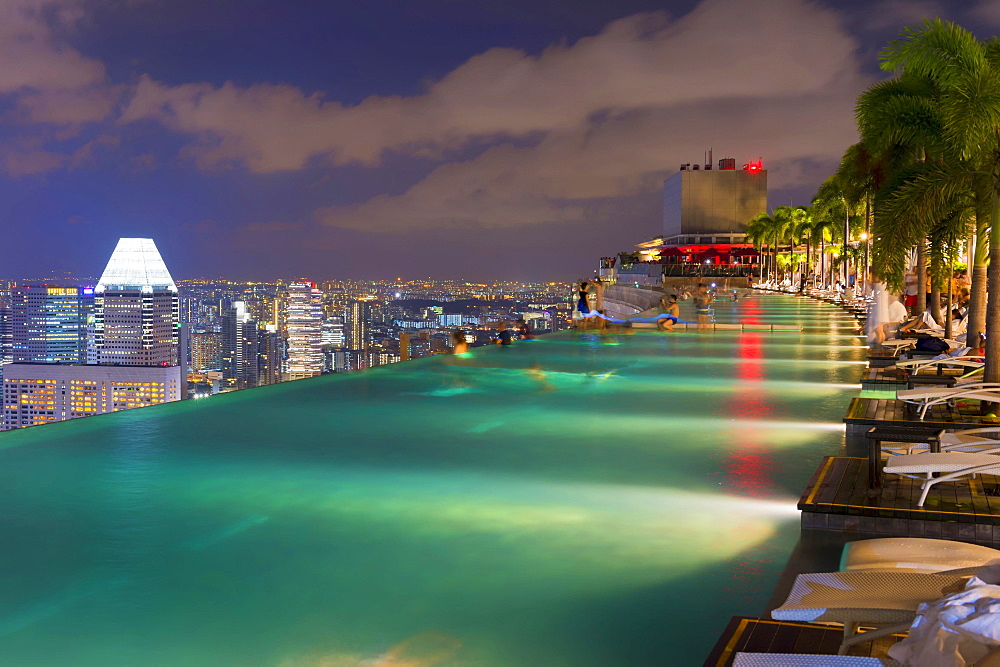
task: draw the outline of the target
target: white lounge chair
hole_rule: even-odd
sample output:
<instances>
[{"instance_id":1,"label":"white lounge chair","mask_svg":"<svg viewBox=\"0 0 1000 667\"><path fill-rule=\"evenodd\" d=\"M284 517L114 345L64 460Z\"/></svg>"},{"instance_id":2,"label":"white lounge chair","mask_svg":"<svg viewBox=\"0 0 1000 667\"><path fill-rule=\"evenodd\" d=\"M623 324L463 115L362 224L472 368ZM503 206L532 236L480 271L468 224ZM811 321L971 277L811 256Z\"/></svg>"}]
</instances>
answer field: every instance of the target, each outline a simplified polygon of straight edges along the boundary
<instances>
[{"instance_id":1,"label":"white lounge chair","mask_svg":"<svg viewBox=\"0 0 1000 667\"><path fill-rule=\"evenodd\" d=\"M887 474L896 474L923 479L922 490L917 506L922 507L932 486L939 483L957 480L971 475L982 474L1000 474L1000 457L996 454L984 453L942 452L940 453L921 453L889 457L883 471ZM933 477L938 473L941 477Z\"/></svg>"},{"instance_id":2,"label":"white lounge chair","mask_svg":"<svg viewBox=\"0 0 1000 667\"><path fill-rule=\"evenodd\" d=\"M908 390L897 390L896 395L897 399L917 406L920 420L924 419L927 411L933 406L946 403L952 406L958 399L975 400L1000 403L1000 383L970 382L950 387L937 387L919 388Z\"/></svg>"},{"instance_id":3,"label":"white lounge chair","mask_svg":"<svg viewBox=\"0 0 1000 667\"><path fill-rule=\"evenodd\" d=\"M923 538L877 538L849 542L844 547L841 560L841 570L850 571L858 570L905 571L929 573L981 566L1000 559L1000 550L974 544L950 540Z\"/></svg>"},{"instance_id":4,"label":"white lounge chair","mask_svg":"<svg viewBox=\"0 0 1000 667\"><path fill-rule=\"evenodd\" d=\"M733 667L880 667L902 667L902 664L890 658L883 658L839 655L809 654L776 654L739 652L734 655Z\"/></svg>"},{"instance_id":5,"label":"white lounge chair","mask_svg":"<svg viewBox=\"0 0 1000 667\"><path fill-rule=\"evenodd\" d=\"M839 651L842 656L851 645L907 630L915 617L918 605L943 597L945 589L960 585L966 575L939 573L849 571L845 572L801 574L797 577L785 602L770 613L775 620L800 621L827 624L841 624L844 628L844 638ZM860 624L884 626L877 629L857 634Z\"/></svg>"},{"instance_id":6,"label":"white lounge chair","mask_svg":"<svg viewBox=\"0 0 1000 667\"><path fill-rule=\"evenodd\" d=\"M894 364L894 368L908 371L912 376L925 371L932 371L937 372L940 367L946 368L953 367L963 369L968 373L981 371L984 367L981 356L964 355L953 357L948 357L940 359L920 359L902 360Z\"/></svg>"},{"instance_id":7,"label":"white lounge chair","mask_svg":"<svg viewBox=\"0 0 1000 667\"><path fill-rule=\"evenodd\" d=\"M942 446L958 444L989 442L1000 441L1000 425L996 426L990 426L971 429L965 429L952 432L946 432L940 435L940 441Z\"/></svg>"}]
</instances>

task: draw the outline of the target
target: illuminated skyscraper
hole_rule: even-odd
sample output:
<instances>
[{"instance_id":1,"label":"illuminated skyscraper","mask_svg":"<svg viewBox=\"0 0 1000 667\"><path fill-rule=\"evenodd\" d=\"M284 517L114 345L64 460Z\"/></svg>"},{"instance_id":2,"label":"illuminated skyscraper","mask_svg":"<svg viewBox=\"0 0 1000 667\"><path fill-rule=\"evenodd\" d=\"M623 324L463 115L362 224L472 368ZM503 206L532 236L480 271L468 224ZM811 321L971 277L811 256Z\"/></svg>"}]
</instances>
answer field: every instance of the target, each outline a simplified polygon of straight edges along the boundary
<instances>
[{"instance_id":1,"label":"illuminated skyscraper","mask_svg":"<svg viewBox=\"0 0 1000 667\"><path fill-rule=\"evenodd\" d=\"M372 305L375 297L363 297L349 303L347 311L348 329L347 342L349 349L353 351L354 368L361 368L366 367L368 360L368 353L370 346L369 326L372 315Z\"/></svg>"},{"instance_id":2,"label":"illuminated skyscraper","mask_svg":"<svg viewBox=\"0 0 1000 667\"><path fill-rule=\"evenodd\" d=\"M0 379L2 379L3 371L4 366L12 362L12 316L10 296L9 292L5 291L0 291Z\"/></svg>"},{"instance_id":3,"label":"illuminated skyscraper","mask_svg":"<svg viewBox=\"0 0 1000 667\"><path fill-rule=\"evenodd\" d=\"M221 356L222 344L222 334L217 332L196 332L191 335L191 355L192 361L191 366L193 371L199 373L211 370L221 370L222 366Z\"/></svg>"},{"instance_id":4,"label":"illuminated skyscraper","mask_svg":"<svg viewBox=\"0 0 1000 667\"><path fill-rule=\"evenodd\" d=\"M275 324L266 324L258 329L258 381L261 386L278 383L282 381L283 340Z\"/></svg>"},{"instance_id":5,"label":"illuminated skyscraper","mask_svg":"<svg viewBox=\"0 0 1000 667\"><path fill-rule=\"evenodd\" d=\"M171 366L179 364L179 305L177 289L152 239L122 238L118 243L96 287L94 322L88 354L88 363L133 366Z\"/></svg>"},{"instance_id":6,"label":"illuminated skyscraper","mask_svg":"<svg viewBox=\"0 0 1000 667\"><path fill-rule=\"evenodd\" d=\"M322 294L312 282L305 281L290 284L287 289L285 317L287 337L287 357L285 363L285 379L292 380L321 375L323 368L322 339L323 314L322 309Z\"/></svg>"},{"instance_id":7,"label":"illuminated skyscraper","mask_svg":"<svg viewBox=\"0 0 1000 667\"><path fill-rule=\"evenodd\" d=\"M222 320L222 347L223 377L229 386L238 389L258 387L258 324L250 315L244 302L236 301L224 314Z\"/></svg>"},{"instance_id":8,"label":"illuminated skyscraper","mask_svg":"<svg viewBox=\"0 0 1000 667\"><path fill-rule=\"evenodd\" d=\"M11 351L11 360L15 363L83 363L86 359L86 334L87 320L93 301L93 290L85 290L76 286L46 286L21 286L12 288L9 304L8 322Z\"/></svg>"}]
</instances>

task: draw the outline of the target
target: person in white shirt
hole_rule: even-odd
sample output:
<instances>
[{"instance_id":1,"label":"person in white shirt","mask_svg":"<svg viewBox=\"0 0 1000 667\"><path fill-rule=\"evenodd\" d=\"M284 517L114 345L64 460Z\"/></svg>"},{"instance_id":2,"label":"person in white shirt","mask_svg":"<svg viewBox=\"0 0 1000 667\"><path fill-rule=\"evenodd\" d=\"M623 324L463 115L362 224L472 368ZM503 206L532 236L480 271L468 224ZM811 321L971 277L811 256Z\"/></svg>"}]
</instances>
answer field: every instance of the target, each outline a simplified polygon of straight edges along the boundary
<instances>
[{"instance_id":1,"label":"person in white shirt","mask_svg":"<svg viewBox=\"0 0 1000 667\"><path fill-rule=\"evenodd\" d=\"M890 296L887 311L887 319L882 325L882 340L892 338L897 332L898 326L909 319L909 315L906 308L899 298Z\"/></svg>"}]
</instances>

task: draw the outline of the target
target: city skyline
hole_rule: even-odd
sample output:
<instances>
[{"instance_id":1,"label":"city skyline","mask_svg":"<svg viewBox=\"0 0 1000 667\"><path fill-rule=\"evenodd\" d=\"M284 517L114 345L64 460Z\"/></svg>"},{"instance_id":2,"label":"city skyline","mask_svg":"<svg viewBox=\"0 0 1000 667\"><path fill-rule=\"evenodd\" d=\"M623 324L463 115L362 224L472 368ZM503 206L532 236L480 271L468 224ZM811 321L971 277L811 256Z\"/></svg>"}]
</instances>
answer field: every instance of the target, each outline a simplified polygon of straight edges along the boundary
<instances>
[{"instance_id":1,"label":"city skyline","mask_svg":"<svg viewBox=\"0 0 1000 667\"><path fill-rule=\"evenodd\" d=\"M380 2L346 6L315 2L109 2L102 0L13 0L3 5L0 91L6 101L0 147L0 194L6 202L0 260L6 278L62 271L84 276L117 237L154 237L178 276L224 275L236 280L339 276L371 279L411 276L567 281L593 272L592 257L658 234L661 182L683 162L698 162L708 149L741 162L762 157L771 177L771 206L804 203L838 161L842 146L854 141L853 100L866 85L883 77L873 55L904 26L941 15L988 37L1000 23L1000 2L989 0L962 2L818 2L799 0L747 3L730 0L561 4L428 2L404 8Z\"/></svg>"}]
</instances>

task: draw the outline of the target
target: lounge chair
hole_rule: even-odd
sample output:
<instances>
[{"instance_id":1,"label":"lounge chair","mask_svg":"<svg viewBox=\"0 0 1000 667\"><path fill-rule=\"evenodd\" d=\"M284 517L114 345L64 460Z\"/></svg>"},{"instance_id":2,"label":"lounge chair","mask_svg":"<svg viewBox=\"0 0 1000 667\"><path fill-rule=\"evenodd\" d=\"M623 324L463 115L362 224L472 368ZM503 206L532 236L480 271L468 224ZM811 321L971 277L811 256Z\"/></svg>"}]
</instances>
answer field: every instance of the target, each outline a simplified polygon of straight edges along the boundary
<instances>
[{"instance_id":1,"label":"lounge chair","mask_svg":"<svg viewBox=\"0 0 1000 667\"><path fill-rule=\"evenodd\" d=\"M734 655L733 667L884 667L902 667L902 664L890 658L881 658L857 656L813 654L783 654L751 653L739 652Z\"/></svg>"},{"instance_id":2,"label":"lounge chair","mask_svg":"<svg viewBox=\"0 0 1000 667\"><path fill-rule=\"evenodd\" d=\"M984 427L942 433L939 437L942 447L949 445L1000 441L1000 426L988 426Z\"/></svg>"},{"instance_id":3,"label":"lounge chair","mask_svg":"<svg viewBox=\"0 0 1000 667\"><path fill-rule=\"evenodd\" d=\"M995 560L1000 560L1000 550L974 544L950 540L923 538L877 538L849 542L844 547L841 560L841 570L850 571L858 570L903 571L930 573L981 566Z\"/></svg>"},{"instance_id":4,"label":"lounge chair","mask_svg":"<svg viewBox=\"0 0 1000 667\"><path fill-rule=\"evenodd\" d=\"M939 483L957 480L971 475L982 474L1000 474L1000 456L994 453L940 452L942 453L922 453L888 457L884 472L888 474L898 474L910 477L922 478L922 492L917 505L922 508L931 487ZM934 478L935 473L942 475Z\"/></svg>"},{"instance_id":5,"label":"lounge chair","mask_svg":"<svg viewBox=\"0 0 1000 667\"><path fill-rule=\"evenodd\" d=\"M918 605L945 596L944 589L959 586L967 574L936 573L848 571L844 572L802 574L797 576L786 601L771 612L772 618L780 620L844 625L844 638L838 651L842 656L851 645L908 630L915 616ZM877 629L857 634L860 624L883 626Z\"/></svg>"},{"instance_id":6,"label":"lounge chair","mask_svg":"<svg viewBox=\"0 0 1000 667\"><path fill-rule=\"evenodd\" d=\"M946 357L939 359L923 359L901 360L891 367L900 370L904 370L913 375L926 371L938 372L944 368L960 368L967 372L981 371L985 366L981 356L962 355L953 357Z\"/></svg>"},{"instance_id":7,"label":"lounge chair","mask_svg":"<svg viewBox=\"0 0 1000 667\"><path fill-rule=\"evenodd\" d=\"M945 403L952 405L958 400L963 399L1000 403L1000 383L968 382L951 387L942 387L920 388L908 390L897 390L896 395L897 400L916 405L921 421L925 416L927 411L933 406Z\"/></svg>"}]
</instances>

